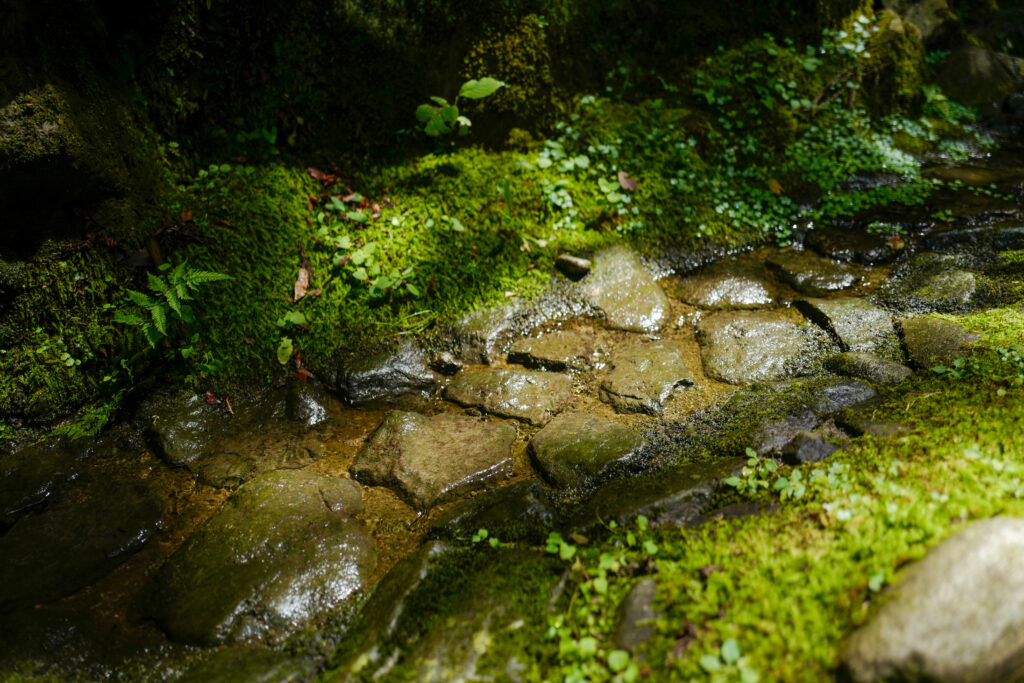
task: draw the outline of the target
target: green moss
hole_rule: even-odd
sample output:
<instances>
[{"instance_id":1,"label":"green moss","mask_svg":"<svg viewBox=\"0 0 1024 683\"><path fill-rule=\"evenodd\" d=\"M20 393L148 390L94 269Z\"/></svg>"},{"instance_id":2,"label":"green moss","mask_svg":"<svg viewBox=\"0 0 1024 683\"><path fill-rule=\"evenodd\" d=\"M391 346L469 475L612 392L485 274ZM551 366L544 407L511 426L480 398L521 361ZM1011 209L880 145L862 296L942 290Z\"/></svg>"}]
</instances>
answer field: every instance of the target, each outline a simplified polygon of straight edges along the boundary
<instances>
[{"instance_id":1,"label":"green moss","mask_svg":"<svg viewBox=\"0 0 1024 683\"><path fill-rule=\"evenodd\" d=\"M1005 347L1024 344L1024 309L1019 305L984 310L964 315L934 314L935 317L951 321L963 327L969 331L982 334L985 345Z\"/></svg>"},{"instance_id":2,"label":"green moss","mask_svg":"<svg viewBox=\"0 0 1024 683\"><path fill-rule=\"evenodd\" d=\"M916 30L905 24L894 12L882 10L875 19L876 31L871 37L867 45L870 55L864 66L863 81L863 91L867 106L873 113L883 115L894 111L907 112L915 111L922 98L921 88L926 70L925 61L926 51Z\"/></svg>"}]
</instances>

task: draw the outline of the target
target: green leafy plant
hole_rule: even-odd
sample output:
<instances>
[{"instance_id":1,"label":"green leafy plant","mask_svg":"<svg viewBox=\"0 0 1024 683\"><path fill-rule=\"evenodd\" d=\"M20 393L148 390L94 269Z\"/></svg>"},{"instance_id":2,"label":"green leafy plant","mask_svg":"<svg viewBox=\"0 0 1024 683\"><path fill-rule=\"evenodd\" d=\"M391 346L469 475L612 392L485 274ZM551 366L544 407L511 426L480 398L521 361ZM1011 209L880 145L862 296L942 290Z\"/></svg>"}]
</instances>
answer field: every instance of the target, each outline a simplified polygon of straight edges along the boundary
<instances>
[{"instance_id":1,"label":"green leafy plant","mask_svg":"<svg viewBox=\"0 0 1024 683\"><path fill-rule=\"evenodd\" d=\"M207 283L232 279L230 275L191 268L186 259L172 269L168 263L159 267L161 274L147 273L150 294L128 289L126 293L133 306L116 311L114 317L115 322L138 327L151 347L155 348L162 339L168 336L170 321L176 320L192 324L196 319L193 309L186 302L195 300L193 294L197 292Z\"/></svg>"},{"instance_id":2,"label":"green leafy plant","mask_svg":"<svg viewBox=\"0 0 1024 683\"><path fill-rule=\"evenodd\" d=\"M746 659L742 657L740 647L735 639L729 638L722 643L718 654L707 654L702 656L699 661L701 668L710 675L712 681L735 680L737 673L739 680L743 683L757 683L760 679L760 674L748 664Z\"/></svg>"},{"instance_id":3,"label":"green leafy plant","mask_svg":"<svg viewBox=\"0 0 1024 683\"><path fill-rule=\"evenodd\" d=\"M451 103L439 96L430 97L431 103L424 103L417 108L415 114L425 133L433 138L456 133L466 135L472 122L465 116L460 114L458 104L459 98L474 99L484 99L506 85L503 81L487 77L478 80L472 79L463 83L455 100Z\"/></svg>"},{"instance_id":4,"label":"green leafy plant","mask_svg":"<svg viewBox=\"0 0 1024 683\"><path fill-rule=\"evenodd\" d=\"M743 468L740 476L733 476L726 479L724 483L737 489L740 493L755 494L770 487L772 480L777 476L778 464L770 458L761 458L752 448L746 448L746 454L748 458L747 463Z\"/></svg>"}]
</instances>

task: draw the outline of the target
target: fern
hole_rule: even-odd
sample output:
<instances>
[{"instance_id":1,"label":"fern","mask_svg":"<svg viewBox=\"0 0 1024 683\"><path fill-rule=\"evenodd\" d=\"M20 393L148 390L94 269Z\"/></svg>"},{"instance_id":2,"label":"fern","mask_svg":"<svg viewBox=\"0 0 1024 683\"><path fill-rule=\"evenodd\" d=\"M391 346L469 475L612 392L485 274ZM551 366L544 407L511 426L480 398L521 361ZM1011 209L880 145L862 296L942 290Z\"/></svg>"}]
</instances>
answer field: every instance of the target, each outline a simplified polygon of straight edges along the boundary
<instances>
[{"instance_id":1,"label":"fern","mask_svg":"<svg viewBox=\"0 0 1024 683\"><path fill-rule=\"evenodd\" d=\"M167 263L160 267L161 274L146 273L151 295L126 288L126 293L133 306L127 310L123 309L115 312L114 321L139 328L151 347L155 348L169 333L169 320L180 320L187 323L195 322L195 316L190 306L183 302L195 300L193 293L197 293L205 283L228 280L232 277L222 273L192 269L185 260L172 269Z\"/></svg>"}]
</instances>

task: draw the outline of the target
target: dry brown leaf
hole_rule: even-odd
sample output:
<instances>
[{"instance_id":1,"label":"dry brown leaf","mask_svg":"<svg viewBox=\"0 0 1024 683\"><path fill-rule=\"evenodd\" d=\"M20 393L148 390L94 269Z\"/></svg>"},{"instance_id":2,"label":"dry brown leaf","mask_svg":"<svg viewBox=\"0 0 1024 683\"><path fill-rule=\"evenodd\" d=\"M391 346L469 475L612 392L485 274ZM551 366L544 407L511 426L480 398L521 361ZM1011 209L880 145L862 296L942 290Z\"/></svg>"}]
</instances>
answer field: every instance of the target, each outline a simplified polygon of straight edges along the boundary
<instances>
[{"instance_id":1,"label":"dry brown leaf","mask_svg":"<svg viewBox=\"0 0 1024 683\"><path fill-rule=\"evenodd\" d=\"M294 295L293 299L296 303L307 294L310 282L310 271L304 266L299 268L298 276L294 285Z\"/></svg>"},{"instance_id":2,"label":"dry brown leaf","mask_svg":"<svg viewBox=\"0 0 1024 683\"><path fill-rule=\"evenodd\" d=\"M623 190L631 192L636 191L638 185L636 180L632 178L624 171L619 170L617 176L620 186Z\"/></svg>"}]
</instances>

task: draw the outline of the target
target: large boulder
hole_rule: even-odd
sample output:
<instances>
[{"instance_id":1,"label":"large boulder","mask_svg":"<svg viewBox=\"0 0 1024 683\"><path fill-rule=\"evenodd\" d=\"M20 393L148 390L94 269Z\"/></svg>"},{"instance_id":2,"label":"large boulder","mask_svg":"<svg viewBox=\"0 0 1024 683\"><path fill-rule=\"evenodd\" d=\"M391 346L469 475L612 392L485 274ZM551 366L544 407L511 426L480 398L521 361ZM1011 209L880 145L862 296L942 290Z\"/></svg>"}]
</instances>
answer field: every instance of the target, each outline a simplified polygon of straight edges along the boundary
<instances>
[{"instance_id":1,"label":"large boulder","mask_svg":"<svg viewBox=\"0 0 1024 683\"><path fill-rule=\"evenodd\" d=\"M612 368L602 382L600 390L600 399L612 405L618 413L644 413L656 416L661 413L665 403L679 386L693 385L693 378L685 363L682 351L677 343L670 341L661 341L630 346L618 351L610 361Z\"/></svg>"},{"instance_id":2,"label":"large boulder","mask_svg":"<svg viewBox=\"0 0 1024 683\"><path fill-rule=\"evenodd\" d=\"M573 397L571 380L565 375L538 371L503 369L481 369L462 373L449 384L445 392L446 398L462 405L479 408L497 416L519 419L538 426L546 424L551 418L569 405Z\"/></svg>"},{"instance_id":3,"label":"large boulder","mask_svg":"<svg viewBox=\"0 0 1024 683\"><path fill-rule=\"evenodd\" d=\"M431 390L439 380L430 367L427 354L412 340L406 340L393 351L388 351L364 357L351 357L340 363L334 378L334 385L347 402L357 404L410 392Z\"/></svg>"},{"instance_id":4,"label":"large boulder","mask_svg":"<svg viewBox=\"0 0 1024 683\"><path fill-rule=\"evenodd\" d=\"M936 81L947 96L964 105L978 107L982 114L988 116L999 112L1006 97L1020 89L1024 72L1024 60L967 43L954 51L947 59Z\"/></svg>"},{"instance_id":5,"label":"large boulder","mask_svg":"<svg viewBox=\"0 0 1024 683\"><path fill-rule=\"evenodd\" d=\"M484 421L461 415L441 414L429 417L410 412L391 411L357 456L351 467L352 474L363 483L392 487L413 506L421 510L429 508L437 502L456 497L506 477L511 469L511 446L516 436L516 429L510 424Z\"/></svg>"},{"instance_id":6,"label":"large boulder","mask_svg":"<svg viewBox=\"0 0 1024 683\"><path fill-rule=\"evenodd\" d=\"M52 440L29 446L6 456L0 456L0 533L26 513L54 501L82 472L84 463L94 451L95 440L87 438L71 442L66 439Z\"/></svg>"},{"instance_id":7,"label":"large boulder","mask_svg":"<svg viewBox=\"0 0 1024 683\"><path fill-rule=\"evenodd\" d=\"M664 292L654 279L643 267L637 255L626 247L617 246L596 253L593 260L593 269L580 283L584 295L593 307L603 312L607 325L612 328L641 333L654 333L660 331L667 321L670 308L669 301Z\"/></svg>"},{"instance_id":8,"label":"large boulder","mask_svg":"<svg viewBox=\"0 0 1024 683\"><path fill-rule=\"evenodd\" d=\"M536 434L530 442L529 447L536 463L545 477L555 485L566 488L579 486L604 471L610 464L628 459L639 451L644 442L643 438L627 426L606 420L584 413L569 413L558 416Z\"/></svg>"},{"instance_id":9,"label":"large boulder","mask_svg":"<svg viewBox=\"0 0 1024 683\"><path fill-rule=\"evenodd\" d=\"M152 579L147 611L173 639L189 643L206 644L240 641L259 636L274 636L301 625L344 604L362 590L376 568L377 556L373 540L355 516L362 508L360 486L354 482L301 471L279 471L262 475L239 488L213 516L169 557Z\"/></svg>"},{"instance_id":10,"label":"large boulder","mask_svg":"<svg viewBox=\"0 0 1024 683\"><path fill-rule=\"evenodd\" d=\"M858 683L880 680L974 682L1019 680L1024 674L1024 574L1019 570L1024 562L1024 519L1004 517L974 522L933 548L923 559L911 566L882 597L886 601L879 611L848 640L841 656L851 678Z\"/></svg>"}]
</instances>

